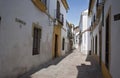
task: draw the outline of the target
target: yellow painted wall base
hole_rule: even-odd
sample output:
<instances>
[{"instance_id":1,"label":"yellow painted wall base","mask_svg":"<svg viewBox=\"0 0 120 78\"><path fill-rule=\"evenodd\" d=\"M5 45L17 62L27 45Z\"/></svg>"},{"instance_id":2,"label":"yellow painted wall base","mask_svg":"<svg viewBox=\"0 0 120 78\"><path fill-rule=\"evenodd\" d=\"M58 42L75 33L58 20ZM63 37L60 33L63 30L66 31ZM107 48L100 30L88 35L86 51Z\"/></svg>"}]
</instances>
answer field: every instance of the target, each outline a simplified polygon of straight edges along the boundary
<instances>
[{"instance_id":1,"label":"yellow painted wall base","mask_svg":"<svg viewBox=\"0 0 120 78\"><path fill-rule=\"evenodd\" d=\"M111 76L104 63L102 62L101 66L101 70L104 78L113 78ZM98 63L99 63L99 57L97 55L93 55Z\"/></svg>"},{"instance_id":2,"label":"yellow painted wall base","mask_svg":"<svg viewBox=\"0 0 120 78\"><path fill-rule=\"evenodd\" d=\"M111 76L104 63L102 63L101 68L104 78L113 78Z\"/></svg>"},{"instance_id":3,"label":"yellow painted wall base","mask_svg":"<svg viewBox=\"0 0 120 78\"><path fill-rule=\"evenodd\" d=\"M59 36L58 37L58 41L57 39L58 43L57 41L58 45L58 49L57 56L59 57L61 54L61 26L54 26L53 36L53 40L52 43L53 41L52 47L53 45L52 50L52 55L54 59L55 53L55 35Z\"/></svg>"}]
</instances>

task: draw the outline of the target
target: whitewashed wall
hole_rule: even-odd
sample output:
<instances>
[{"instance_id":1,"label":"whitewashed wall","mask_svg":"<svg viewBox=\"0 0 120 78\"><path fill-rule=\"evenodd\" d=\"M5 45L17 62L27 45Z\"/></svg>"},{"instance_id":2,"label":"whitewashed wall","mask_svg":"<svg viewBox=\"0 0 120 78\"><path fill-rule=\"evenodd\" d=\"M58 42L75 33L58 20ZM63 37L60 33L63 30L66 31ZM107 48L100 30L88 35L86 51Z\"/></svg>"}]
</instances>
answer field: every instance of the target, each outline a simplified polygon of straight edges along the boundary
<instances>
[{"instance_id":1,"label":"whitewashed wall","mask_svg":"<svg viewBox=\"0 0 120 78\"><path fill-rule=\"evenodd\" d=\"M119 6L120 1L118 0L113 0L115 1L111 0L107 0L105 1L104 10L104 26L102 26L102 62L105 63L105 46L106 40L105 42L106 38L106 34L105 36L106 32L106 25L105 27L106 23L106 18L109 12L110 16L110 73L112 77L113 78L119 78L120 76L120 70L118 70L120 65L119 57L120 53L119 50L120 52L120 43L119 45L120 37L119 35L120 31L120 20L114 21L114 15L119 14L120 14L120 8L119 10L120 4ZM94 42L94 48L95 46L95 35L99 36L99 28L97 28L101 25L99 23L98 25L93 32ZM97 45L98 47L97 52L99 52L99 38L98 41L98 45ZM93 12L95 13L94 11L95 7L94 6ZM100 55L98 54L97 54L98 56ZM111 7L111 11L110 9Z\"/></svg>"},{"instance_id":2,"label":"whitewashed wall","mask_svg":"<svg viewBox=\"0 0 120 78\"><path fill-rule=\"evenodd\" d=\"M67 12L62 2L60 1L62 0L59 0L60 4L60 11L64 16L64 20L63 27L61 29L61 54L64 55L67 51L67 32L66 21L67 17L66 16ZM63 37L65 39L64 50L62 50L62 45Z\"/></svg>"},{"instance_id":3,"label":"whitewashed wall","mask_svg":"<svg viewBox=\"0 0 120 78\"><path fill-rule=\"evenodd\" d=\"M89 48L89 43L90 45L89 40L90 35L88 31L82 34L82 39L81 52L85 54L88 54ZM81 18L82 22L81 20L82 24L81 22L82 29L82 32L89 28L88 21L88 10L86 10L82 12L82 20Z\"/></svg>"},{"instance_id":4,"label":"whitewashed wall","mask_svg":"<svg viewBox=\"0 0 120 78\"><path fill-rule=\"evenodd\" d=\"M120 55L119 57L120 53L120 34L119 36L120 30L120 20L114 21L114 15L119 14L120 14L120 8L119 10L120 6L120 1L118 0L113 0L115 1L111 0L109 1L112 1L108 3L113 5L110 6L112 7L111 10L111 31L110 29L111 33L111 59L110 57L111 61L110 66L110 71L111 73L113 78L119 78L120 76L120 69L119 71L120 63L120 59L119 61L120 57L119 59Z\"/></svg>"},{"instance_id":5,"label":"whitewashed wall","mask_svg":"<svg viewBox=\"0 0 120 78\"><path fill-rule=\"evenodd\" d=\"M52 41L53 25L50 20L49 20L47 15L42 12L33 4L31 0L10 0L6 1L4 0L0 0L0 15L2 18L0 25L0 78L5 78L7 77L12 78L16 78L16 76L21 74L31 69L32 68L37 66L51 59L52 59ZM39 23L39 24L42 29L42 33L40 45L40 54L32 56L33 41L33 35L32 37L33 32L32 25L34 23ZM56 0L50 0L50 11L49 9L50 14L54 17L54 10L56 6ZM16 19L14 18L18 18L26 22L26 25L22 25L14 20Z\"/></svg>"}]
</instances>

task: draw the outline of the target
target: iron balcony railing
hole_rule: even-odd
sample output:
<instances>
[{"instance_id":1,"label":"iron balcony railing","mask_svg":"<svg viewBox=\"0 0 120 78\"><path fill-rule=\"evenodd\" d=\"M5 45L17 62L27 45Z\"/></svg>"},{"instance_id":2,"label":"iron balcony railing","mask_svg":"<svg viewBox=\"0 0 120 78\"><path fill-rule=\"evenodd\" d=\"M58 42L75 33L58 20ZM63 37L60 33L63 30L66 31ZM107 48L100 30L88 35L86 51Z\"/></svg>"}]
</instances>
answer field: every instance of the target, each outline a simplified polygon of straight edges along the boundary
<instances>
[{"instance_id":1,"label":"iron balcony railing","mask_svg":"<svg viewBox=\"0 0 120 78\"><path fill-rule=\"evenodd\" d=\"M61 13L57 12L56 17L56 19L62 26L64 22L64 15Z\"/></svg>"}]
</instances>

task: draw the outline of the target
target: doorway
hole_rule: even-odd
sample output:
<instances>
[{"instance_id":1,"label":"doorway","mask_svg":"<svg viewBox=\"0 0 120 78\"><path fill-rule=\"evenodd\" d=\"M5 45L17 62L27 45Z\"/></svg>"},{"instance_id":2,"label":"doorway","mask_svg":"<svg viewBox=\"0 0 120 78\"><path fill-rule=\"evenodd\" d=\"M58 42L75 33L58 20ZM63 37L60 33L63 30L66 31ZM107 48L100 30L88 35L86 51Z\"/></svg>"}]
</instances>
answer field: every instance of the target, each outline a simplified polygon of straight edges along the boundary
<instances>
[{"instance_id":1,"label":"doorway","mask_svg":"<svg viewBox=\"0 0 120 78\"><path fill-rule=\"evenodd\" d=\"M102 31L100 29L99 34L99 61L101 67L102 61Z\"/></svg>"},{"instance_id":2,"label":"doorway","mask_svg":"<svg viewBox=\"0 0 120 78\"><path fill-rule=\"evenodd\" d=\"M93 38L93 45L92 50L94 55L94 36Z\"/></svg>"},{"instance_id":3,"label":"doorway","mask_svg":"<svg viewBox=\"0 0 120 78\"><path fill-rule=\"evenodd\" d=\"M109 66L110 60L109 61L110 51L110 24L109 17L110 19L109 15L109 13L106 19L106 39L105 52L105 64L108 70L109 70Z\"/></svg>"},{"instance_id":4,"label":"doorway","mask_svg":"<svg viewBox=\"0 0 120 78\"><path fill-rule=\"evenodd\" d=\"M58 51L58 36L59 35L55 34L55 43L54 54L54 58L56 58L58 54L57 55Z\"/></svg>"},{"instance_id":5,"label":"doorway","mask_svg":"<svg viewBox=\"0 0 120 78\"><path fill-rule=\"evenodd\" d=\"M63 37L62 44L62 50L64 50L65 43L65 39Z\"/></svg>"},{"instance_id":6,"label":"doorway","mask_svg":"<svg viewBox=\"0 0 120 78\"><path fill-rule=\"evenodd\" d=\"M95 41L95 53L97 56L97 36L96 34Z\"/></svg>"}]
</instances>

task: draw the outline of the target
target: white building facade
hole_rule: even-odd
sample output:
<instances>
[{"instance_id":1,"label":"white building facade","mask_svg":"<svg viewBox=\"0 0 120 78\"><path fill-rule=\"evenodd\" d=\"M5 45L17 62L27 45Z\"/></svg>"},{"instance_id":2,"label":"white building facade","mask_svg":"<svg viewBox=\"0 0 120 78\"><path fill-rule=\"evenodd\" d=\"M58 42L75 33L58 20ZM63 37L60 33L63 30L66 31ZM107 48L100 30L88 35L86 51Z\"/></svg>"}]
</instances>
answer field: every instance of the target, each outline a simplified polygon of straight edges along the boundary
<instances>
[{"instance_id":1,"label":"white building facade","mask_svg":"<svg viewBox=\"0 0 120 78\"><path fill-rule=\"evenodd\" d=\"M0 3L0 45L0 78L15 78L24 73L28 71L32 68L34 68L52 59L52 45L53 33L53 29L55 22L54 20L56 17L55 13L56 15L57 0L17 0L13 0L7 1L1 0ZM66 17L66 9L65 11L62 5L61 9L64 11L62 11ZM59 0L61 4L62 4L61 0ZM65 27L65 22L64 25Z\"/></svg>"},{"instance_id":2,"label":"white building facade","mask_svg":"<svg viewBox=\"0 0 120 78\"><path fill-rule=\"evenodd\" d=\"M80 34L79 26L75 26L77 27L74 27L74 48L78 49L79 47L79 32Z\"/></svg>"},{"instance_id":3,"label":"white building facade","mask_svg":"<svg viewBox=\"0 0 120 78\"><path fill-rule=\"evenodd\" d=\"M67 12L68 12L69 6L68 6L67 2L66 3L67 4L67 8L65 8L65 6L63 4L61 5L61 11L64 17L64 20L63 21L64 21L62 28L61 28L61 54L64 55L68 51L67 44L68 43L68 40L67 40ZM61 1L61 0L60 0ZM65 1L66 1L66 0ZM61 2L62 3L62 2Z\"/></svg>"},{"instance_id":4,"label":"white building facade","mask_svg":"<svg viewBox=\"0 0 120 78\"><path fill-rule=\"evenodd\" d=\"M80 35L82 35L81 38L82 36L81 41L82 39L80 46L81 48L80 49L83 54L89 54L89 53L91 49L91 45L89 45L90 43L90 31L88 31L89 27L88 22L88 10L86 10L81 13L81 14L79 26L81 32Z\"/></svg>"},{"instance_id":5,"label":"white building facade","mask_svg":"<svg viewBox=\"0 0 120 78\"><path fill-rule=\"evenodd\" d=\"M119 57L120 45L119 46L120 36L118 35L120 30L119 24L120 26L120 9L117 8L120 7L119 2L120 4L120 1L118 0L90 0L89 11L89 17L91 17L91 29L92 29L91 31L92 35L91 33L92 53L100 60L98 60L101 66L102 72L103 72L103 76L106 78L119 78L120 76L120 71L118 70L120 65Z\"/></svg>"}]
</instances>

